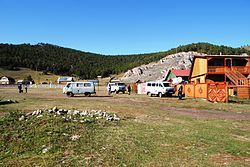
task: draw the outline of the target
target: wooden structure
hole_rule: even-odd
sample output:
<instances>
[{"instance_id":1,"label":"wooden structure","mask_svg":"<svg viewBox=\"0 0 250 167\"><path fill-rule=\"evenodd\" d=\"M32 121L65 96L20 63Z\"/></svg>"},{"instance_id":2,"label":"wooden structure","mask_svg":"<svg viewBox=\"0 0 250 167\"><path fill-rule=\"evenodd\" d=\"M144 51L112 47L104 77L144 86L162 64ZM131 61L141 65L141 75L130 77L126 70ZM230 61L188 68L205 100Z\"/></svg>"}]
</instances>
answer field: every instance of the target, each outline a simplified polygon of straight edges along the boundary
<instances>
[{"instance_id":1,"label":"wooden structure","mask_svg":"<svg viewBox=\"0 0 250 167\"><path fill-rule=\"evenodd\" d=\"M249 98L249 96L247 92L249 92L250 88L250 79L248 78L250 74L250 56L248 55L204 55L200 56L195 56L192 64L189 79L192 83L198 84L202 83L211 84L221 83L224 82L227 86L228 88L232 90L233 89L237 91L236 93L238 97L243 98ZM229 91L232 92L236 92L234 91Z\"/></svg>"},{"instance_id":2,"label":"wooden structure","mask_svg":"<svg viewBox=\"0 0 250 167\"><path fill-rule=\"evenodd\" d=\"M201 83L197 84L188 84L184 85L184 90L185 96L189 97L198 98L203 98L209 100L207 101L216 102L227 102L228 100L227 85L224 83L209 83L211 84L204 83Z\"/></svg>"},{"instance_id":3,"label":"wooden structure","mask_svg":"<svg viewBox=\"0 0 250 167\"><path fill-rule=\"evenodd\" d=\"M170 69L167 73L167 74L165 78L166 81L170 81L174 78L180 77L184 80L182 81L188 81L189 75L190 74L190 70L180 70Z\"/></svg>"}]
</instances>

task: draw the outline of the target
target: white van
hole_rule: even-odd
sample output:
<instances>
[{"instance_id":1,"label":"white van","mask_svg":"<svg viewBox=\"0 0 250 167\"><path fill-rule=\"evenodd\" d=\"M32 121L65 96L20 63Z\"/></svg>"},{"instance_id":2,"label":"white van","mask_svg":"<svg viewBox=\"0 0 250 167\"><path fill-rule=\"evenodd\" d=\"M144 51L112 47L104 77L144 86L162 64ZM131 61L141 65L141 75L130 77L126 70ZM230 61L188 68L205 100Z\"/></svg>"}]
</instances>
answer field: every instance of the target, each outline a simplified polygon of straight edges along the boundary
<instances>
[{"instance_id":1,"label":"white van","mask_svg":"<svg viewBox=\"0 0 250 167\"><path fill-rule=\"evenodd\" d=\"M63 89L63 93L66 94L67 94L67 96L71 97L78 94L84 94L86 96L91 96L91 94L96 94L95 90L95 86L93 82L69 82Z\"/></svg>"},{"instance_id":2,"label":"white van","mask_svg":"<svg viewBox=\"0 0 250 167\"><path fill-rule=\"evenodd\" d=\"M146 88L145 88L147 95L152 96L152 95L156 95L160 97L165 96L163 95L168 96L173 96L171 95L175 93L175 91L174 87L171 87L169 82L164 82L158 81L160 82L155 81L157 82L147 82L146 84Z\"/></svg>"},{"instance_id":3,"label":"white van","mask_svg":"<svg viewBox=\"0 0 250 167\"><path fill-rule=\"evenodd\" d=\"M116 82L112 83L108 83L107 87L107 91L109 91L110 88L110 92L113 93L114 92L118 94L120 92L122 92L124 94L126 90L126 85L123 83L119 82Z\"/></svg>"}]
</instances>

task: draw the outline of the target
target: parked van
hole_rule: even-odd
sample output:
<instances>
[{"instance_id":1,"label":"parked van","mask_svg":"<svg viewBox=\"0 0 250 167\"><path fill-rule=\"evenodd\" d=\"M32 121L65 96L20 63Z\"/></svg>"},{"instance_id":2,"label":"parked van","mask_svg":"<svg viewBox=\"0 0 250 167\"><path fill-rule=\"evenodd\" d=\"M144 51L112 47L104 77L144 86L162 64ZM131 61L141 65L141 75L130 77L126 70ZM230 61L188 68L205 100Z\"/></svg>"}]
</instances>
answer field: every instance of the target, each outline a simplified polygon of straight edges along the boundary
<instances>
[{"instance_id":1,"label":"parked van","mask_svg":"<svg viewBox=\"0 0 250 167\"><path fill-rule=\"evenodd\" d=\"M95 90L95 86L93 82L71 82L67 83L65 87L63 89L63 93L66 94L67 94L67 96L71 97L78 94L84 94L86 96L91 96L91 94L96 94Z\"/></svg>"},{"instance_id":2,"label":"parked van","mask_svg":"<svg viewBox=\"0 0 250 167\"><path fill-rule=\"evenodd\" d=\"M164 82L158 81L160 82L155 81L157 82L147 82L146 84L146 88L145 88L147 95L152 96L152 95L156 95L160 97L165 96L173 96L171 95L175 93L175 91L174 87L170 86L170 83L168 82Z\"/></svg>"},{"instance_id":3,"label":"parked van","mask_svg":"<svg viewBox=\"0 0 250 167\"><path fill-rule=\"evenodd\" d=\"M108 92L110 88L112 94L114 91L115 93L119 94L117 93L122 92L124 94L126 90L126 85L123 83L119 82L116 82L112 83L108 83L107 90Z\"/></svg>"}]
</instances>

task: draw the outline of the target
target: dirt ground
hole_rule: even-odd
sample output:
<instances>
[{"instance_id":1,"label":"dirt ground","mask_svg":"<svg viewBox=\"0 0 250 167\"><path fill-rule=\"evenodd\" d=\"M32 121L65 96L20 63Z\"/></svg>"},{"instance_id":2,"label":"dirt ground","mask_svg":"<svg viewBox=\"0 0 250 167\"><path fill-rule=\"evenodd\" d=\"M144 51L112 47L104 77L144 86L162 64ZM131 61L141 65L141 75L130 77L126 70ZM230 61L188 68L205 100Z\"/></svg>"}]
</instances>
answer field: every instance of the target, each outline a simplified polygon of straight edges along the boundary
<instances>
[{"instance_id":1,"label":"dirt ground","mask_svg":"<svg viewBox=\"0 0 250 167\"><path fill-rule=\"evenodd\" d=\"M148 111L152 110L161 111L160 116L164 116L164 114L168 116L182 116L189 117L197 119L210 119L237 120L250 120L250 105L234 104L229 104L211 103L204 100L196 99L191 99L187 98L183 100L178 100L177 97L166 97L162 98L156 97L149 97L145 95L131 94L132 95L124 94L112 94L109 97L104 86L97 89L97 94L90 97L80 96L68 97L64 94L62 94L62 89L36 88L28 89L28 93L18 94L17 89L13 88L1 88L0 93L4 98L22 101L24 99L41 99L61 103L62 99L70 107L71 105L75 106L82 102L86 103L87 102L90 107L103 106L115 112L118 112L124 115L129 115L135 117L151 117ZM29 109L34 111L34 108Z\"/></svg>"}]
</instances>

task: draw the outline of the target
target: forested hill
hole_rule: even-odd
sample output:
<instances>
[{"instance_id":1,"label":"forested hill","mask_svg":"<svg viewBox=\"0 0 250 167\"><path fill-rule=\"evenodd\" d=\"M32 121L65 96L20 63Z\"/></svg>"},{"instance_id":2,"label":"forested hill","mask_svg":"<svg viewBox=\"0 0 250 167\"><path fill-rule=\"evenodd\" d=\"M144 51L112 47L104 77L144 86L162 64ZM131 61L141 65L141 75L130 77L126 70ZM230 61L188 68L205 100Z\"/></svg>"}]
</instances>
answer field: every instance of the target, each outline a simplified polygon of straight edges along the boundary
<instances>
[{"instance_id":1,"label":"forested hill","mask_svg":"<svg viewBox=\"0 0 250 167\"><path fill-rule=\"evenodd\" d=\"M0 44L0 66L9 69L13 69L16 67L25 67L46 72L51 72L58 75L74 75L78 76L83 79L97 78L95 77L99 75L106 77L112 74L118 74L124 72L137 66L159 60L167 55L172 54L178 52L189 51L193 51L205 53L210 54L219 54L220 52L224 54L239 54L246 53L250 54L250 52L242 48L234 48L223 46L218 46L206 43L199 43L186 45L171 49L165 52L152 53L148 54L127 55L117 56L111 56L103 55L80 51L68 48L61 47L49 44L40 43L36 45L24 44L19 45L5 44Z\"/></svg>"}]
</instances>

